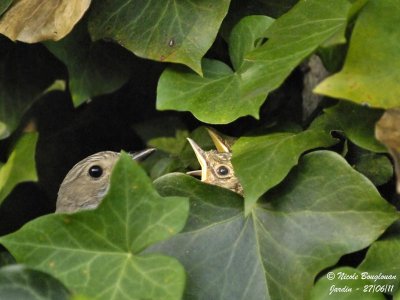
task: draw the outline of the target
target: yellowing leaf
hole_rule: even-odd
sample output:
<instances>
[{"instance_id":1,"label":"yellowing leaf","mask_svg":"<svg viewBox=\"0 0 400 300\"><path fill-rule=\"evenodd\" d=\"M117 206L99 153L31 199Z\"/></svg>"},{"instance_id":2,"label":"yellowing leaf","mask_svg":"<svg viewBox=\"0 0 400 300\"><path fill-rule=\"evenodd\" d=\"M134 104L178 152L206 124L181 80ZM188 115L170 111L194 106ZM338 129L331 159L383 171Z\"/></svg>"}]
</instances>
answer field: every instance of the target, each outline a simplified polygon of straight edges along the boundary
<instances>
[{"instance_id":1,"label":"yellowing leaf","mask_svg":"<svg viewBox=\"0 0 400 300\"><path fill-rule=\"evenodd\" d=\"M375 134L376 138L384 144L388 149L393 159L397 178L397 192L400 193L400 144L399 140L400 134L400 111L399 107L394 109L390 109L385 112L381 118L376 124L375 130Z\"/></svg>"},{"instance_id":2,"label":"yellowing leaf","mask_svg":"<svg viewBox=\"0 0 400 300\"><path fill-rule=\"evenodd\" d=\"M48 0L44 1L40 0L16 0L9 10L5 13L0 21L0 32L8 37L12 40L17 40L29 43L34 43L46 40L59 40L69 33L75 25L81 18L90 5L91 0Z\"/></svg>"}]
</instances>

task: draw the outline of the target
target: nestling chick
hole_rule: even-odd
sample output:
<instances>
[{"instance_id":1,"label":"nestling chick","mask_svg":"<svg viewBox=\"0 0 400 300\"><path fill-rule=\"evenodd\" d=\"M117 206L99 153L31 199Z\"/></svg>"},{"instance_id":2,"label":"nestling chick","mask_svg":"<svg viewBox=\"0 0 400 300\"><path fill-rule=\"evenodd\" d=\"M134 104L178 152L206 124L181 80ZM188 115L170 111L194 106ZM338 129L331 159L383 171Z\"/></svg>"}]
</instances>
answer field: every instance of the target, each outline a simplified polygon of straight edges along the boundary
<instances>
[{"instance_id":1,"label":"nestling chick","mask_svg":"<svg viewBox=\"0 0 400 300\"><path fill-rule=\"evenodd\" d=\"M79 162L70 170L61 184L58 193L56 208L57 213L66 212L70 213L86 209L92 209L96 208L104 197L108 190L109 186L110 177L113 167L118 159L120 154L112 151L102 151L88 157ZM147 149L145 150L131 154L132 159L139 160L145 158L155 150L153 149Z\"/></svg>"},{"instance_id":2,"label":"nestling chick","mask_svg":"<svg viewBox=\"0 0 400 300\"><path fill-rule=\"evenodd\" d=\"M188 138L189 143L193 149L202 169L186 173L190 175L201 176L201 181L229 189L243 196L243 189L238 179L235 175L231 161L232 155L230 149L233 143L233 141L229 139L223 138L213 130L207 129L217 149L218 150L203 151L192 139Z\"/></svg>"}]
</instances>

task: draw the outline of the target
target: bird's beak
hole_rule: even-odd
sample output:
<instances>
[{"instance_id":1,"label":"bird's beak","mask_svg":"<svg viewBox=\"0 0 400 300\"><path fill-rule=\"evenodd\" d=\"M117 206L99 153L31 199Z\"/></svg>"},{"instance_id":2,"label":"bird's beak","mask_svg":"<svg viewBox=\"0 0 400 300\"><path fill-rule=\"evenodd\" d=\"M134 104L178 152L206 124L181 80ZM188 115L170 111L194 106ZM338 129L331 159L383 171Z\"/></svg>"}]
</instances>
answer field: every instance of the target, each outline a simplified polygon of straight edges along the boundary
<instances>
[{"instance_id":1,"label":"bird's beak","mask_svg":"<svg viewBox=\"0 0 400 300\"><path fill-rule=\"evenodd\" d=\"M155 148L149 148L144 150L132 153L130 153L130 155L134 160L141 161L148 157L148 156L156 150Z\"/></svg>"},{"instance_id":2,"label":"bird's beak","mask_svg":"<svg viewBox=\"0 0 400 300\"><path fill-rule=\"evenodd\" d=\"M207 173L207 168L208 168L204 150L200 148L200 146L191 139L187 138L198 160L202 170L198 170L187 172L188 175L199 176L201 176L201 180L203 181L206 179Z\"/></svg>"},{"instance_id":3,"label":"bird's beak","mask_svg":"<svg viewBox=\"0 0 400 300\"><path fill-rule=\"evenodd\" d=\"M230 152L230 148L228 146L226 142L214 129L208 127L206 128L216 148L218 152L223 152L228 153Z\"/></svg>"}]
</instances>

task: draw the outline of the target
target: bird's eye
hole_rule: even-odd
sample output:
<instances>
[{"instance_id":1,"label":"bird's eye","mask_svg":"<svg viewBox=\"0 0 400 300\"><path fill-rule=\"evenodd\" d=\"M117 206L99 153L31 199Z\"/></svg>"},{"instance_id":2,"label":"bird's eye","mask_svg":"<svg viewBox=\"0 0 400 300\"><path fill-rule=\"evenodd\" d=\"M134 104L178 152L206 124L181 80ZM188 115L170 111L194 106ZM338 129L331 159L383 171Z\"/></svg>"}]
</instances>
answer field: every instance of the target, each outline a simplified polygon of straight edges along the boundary
<instances>
[{"instance_id":1,"label":"bird's eye","mask_svg":"<svg viewBox=\"0 0 400 300\"><path fill-rule=\"evenodd\" d=\"M230 171L228 167L221 165L223 166L219 166L216 170L217 174L221 176L225 176L229 175Z\"/></svg>"},{"instance_id":2,"label":"bird's eye","mask_svg":"<svg viewBox=\"0 0 400 300\"><path fill-rule=\"evenodd\" d=\"M90 167L88 172L89 176L93 178L97 178L101 177L102 173L103 175L103 170L100 166L96 165Z\"/></svg>"}]
</instances>

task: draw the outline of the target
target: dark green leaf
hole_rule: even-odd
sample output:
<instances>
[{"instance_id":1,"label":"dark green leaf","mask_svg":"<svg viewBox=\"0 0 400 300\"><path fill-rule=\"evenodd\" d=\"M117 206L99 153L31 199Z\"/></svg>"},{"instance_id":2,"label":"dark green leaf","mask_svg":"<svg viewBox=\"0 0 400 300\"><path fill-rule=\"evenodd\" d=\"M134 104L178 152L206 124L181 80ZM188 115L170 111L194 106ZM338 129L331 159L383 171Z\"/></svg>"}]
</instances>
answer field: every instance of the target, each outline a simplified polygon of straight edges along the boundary
<instances>
[{"instance_id":1,"label":"dark green leaf","mask_svg":"<svg viewBox=\"0 0 400 300\"><path fill-rule=\"evenodd\" d=\"M17 261L49 273L63 282L71 291L99 299L180 299L185 283L185 274L183 268L175 259L160 255L140 255L141 251L153 243L168 238L177 232L184 226L188 210L188 201L180 197L161 198L153 188L150 180L139 166L127 154L122 154L113 171L110 190L97 210L85 211L70 215L53 214L39 218L29 223L15 233L0 238L1 243L7 247Z\"/></svg>"},{"instance_id":2,"label":"dark green leaf","mask_svg":"<svg viewBox=\"0 0 400 300\"><path fill-rule=\"evenodd\" d=\"M221 33L226 40L228 40L229 33L231 33L232 28L243 18L247 16L256 15L261 15L268 16L273 18L277 18L294 6L298 0L281 0L277 1L265 0L249 0L245 1L241 0L232 0L231 3L229 12L224 21L221 28L222 32Z\"/></svg>"},{"instance_id":3,"label":"dark green leaf","mask_svg":"<svg viewBox=\"0 0 400 300\"><path fill-rule=\"evenodd\" d=\"M400 300L400 291L397 291L393 298L393 300Z\"/></svg>"},{"instance_id":4,"label":"dark green leaf","mask_svg":"<svg viewBox=\"0 0 400 300\"><path fill-rule=\"evenodd\" d=\"M307 130L299 133L277 133L253 137L242 137L233 145L233 156L232 161L236 175L244 188L245 204L245 213L249 213L259 197L271 188L281 182L289 172L297 163L302 153L308 150L319 147L327 147L335 143L335 140L328 134L321 130Z\"/></svg>"},{"instance_id":5,"label":"dark green leaf","mask_svg":"<svg viewBox=\"0 0 400 300\"><path fill-rule=\"evenodd\" d=\"M249 16L242 19L234 28L231 33L229 40L229 48L230 58L233 66L236 71L242 66L243 60L246 55L257 47L261 45L265 36L266 31L270 25L274 22L274 19L266 16Z\"/></svg>"},{"instance_id":6,"label":"dark green leaf","mask_svg":"<svg viewBox=\"0 0 400 300\"><path fill-rule=\"evenodd\" d=\"M11 264L15 264L16 263L14 258L12 257L10 253L3 251L4 252L0 252L0 268L7 265Z\"/></svg>"},{"instance_id":7,"label":"dark green leaf","mask_svg":"<svg viewBox=\"0 0 400 300\"><path fill-rule=\"evenodd\" d=\"M38 133L24 133L17 143L14 149L10 155L6 163L0 167L0 205L17 184L26 181L37 181L36 165L35 160L35 155L36 145L38 137Z\"/></svg>"},{"instance_id":8,"label":"dark green leaf","mask_svg":"<svg viewBox=\"0 0 400 300\"><path fill-rule=\"evenodd\" d=\"M323 276L316 284L312 292L310 300L332 299L333 300L384 300L386 299L382 293L373 291L374 292L368 292L367 286L374 284L374 282L370 280L362 279L362 271L348 267L341 267L333 270ZM348 275L352 279L345 279Z\"/></svg>"},{"instance_id":9,"label":"dark green leaf","mask_svg":"<svg viewBox=\"0 0 400 300\"><path fill-rule=\"evenodd\" d=\"M391 162L387 156L383 154L379 154L368 152L364 152L358 155L357 155L354 167L358 171L363 174L377 186L387 183L391 179L393 175L393 166Z\"/></svg>"},{"instance_id":10,"label":"dark green leaf","mask_svg":"<svg viewBox=\"0 0 400 300\"><path fill-rule=\"evenodd\" d=\"M175 157L164 157L166 158L159 159L153 164L151 169L150 171L150 175L152 179L155 179L162 176L163 175L177 171L184 170L184 165L183 167L179 159Z\"/></svg>"},{"instance_id":11,"label":"dark green leaf","mask_svg":"<svg viewBox=\"0 0 400 300\"><path fill-rule=\"evenodd\" d=\"M299 63L320 45L344 26L351 6L346 0L340 0L333 2L329 0L311 0L300 2L286 14L279 18L270 26L265 34L269 39L266 43L246 55L243 62L239 62L236 52L230 55L234 58L234 65L241 67L235 72L222 62L212 61L203 61L204 78L181 68L170 67L161 75L157 90L157 108L161 110L173 109L180 111L190 111L195 117L204 122L215 124L225 124L233 121L242 116L249 115L258 118L258 111L269 92L280 86L285 79ZM248 45L250 39L245 35L240 35L241 38L234 38L232 43ZM262 30L259 26L255 26L252 36L257 38ZM237 51L235 46L230 49Z\"/></svg>"},{"instance_id":12,"label":"dark green leaf","mask_svg":"<svg viewBox=\"0 0 400 300\"><path fill-rule=\"evenodd\" d=\"M59 42L46 42L45 44L48 49L67 66L69 74L69 87L74 105L78 106L96 96L113 92L122 86L129 79L129 66L127 56L125 52L114 45L100 42L92 43L85 27L86 23L82 23L75 28L73 32Z\"/></svg>"},{"instance_id":13,"label":"dark green leaf","mask_svg":"<svg viewBox=\"0 0 400 300\"><path fill-rule=\"evenodd\" d=\"M393 225L394 231L382 239L375 242L370 247L364 260L358 268L360 271L365 272L371 276L376 276L380 274L387 276L392 276L392 279L380 279L374 280L374 284L381 285L395 285L392 290L387 292L387 294L395 294L399 290L400 266L400 259L399 255L400 247L400 236L399 223L397 223L397 228Z\"/></svg>"},{"instance_id":14,"label":"dark green leaf","mask_svg":"<svg viewBox=\"0 0 400 300\"><path fill-rule=\"evenodd\" d=\"M314 128L323 128L327 131L343 131L349 140L360 147L375 152L386 152L386 148L378 141L376 139L374 134L375 124L378 121L382 114L382 110L377 109L373 109L343 101L334 106L324 110L325 113L319 118L315 119L315 120L311 127Z\"/></svg>"},{"instance_id":15,"label":"dark green leaf","mask_svg":"<svg viewBox=\"0 0 400 300\"><path fill-rule=\"evenodd\" d=\"M0 15L4 13L11 4L14 1L12 0L4 0L0 2Z\"/></svg>"},{"instance_id":16,"label":"dark green leaf","mask_svg":"<svg viewBox=\"0 0 400 300\"><path fill-rule=\"evenodd\" d=\"M156 148L170 154L179 155L183 149L183 147L187 144L187 140L186 139L189 135L188 131L184 130L177 130L175 134L175 137L162 137L154 138L148 141L148 145Z\"/></svg>"},{"instance_id":17,"label":"dark green leaf","mask_svg":"<svg viewBox=\"0 0 400 300\"><path fill-rule=\"evenodd\" d=\"M141 57L162 61L181 63L187 65L199 74L202 74L200 60L213 43L221 23L227 12L230 0L216 1L211 0L193 1L183 0L171 1L128 1L124 0L114 1L107 0L94 3L91 11L89 27L93 39L110 38Z\"/></svg>"},{"instance_id":18,"label":"dark green leaf","mask_svg":"<svg viewBox=\"0 0 400 300\"><path fill-rule=\"evenodd\" d=\"M49 275L39 271L32 270L20 265L12 265L6 267L0 268L0 299L9 300L66 300L70 299L70 294L66 288L58 281Z\"/></svg>"},{"instance_id":19,"label":"dark green leaf","mask_svg":"<svg viewBox=\"0 0 400 300\"><path fill-rule=\"evenodd\" d=\"M398 84L400 76L400 56L399 47L400 33L397 29L397 25L400 21L400 8L398 0L389 0L387 1L369 1L362 10L357 20L352 36L349 50L344 67L340 72L324 80L315 90L316 92L333 97L347 99L359 103L381 108L399 107L400 91Z\"/></svg>"},{"instance_id":20,"label":"dark green leaf","mask_svg":"<svg viewBox=\"0 0 400 300\"><path fill-rule=\"evenodd\" d=\"M206 184L184 175L176 174L167 175L155 181L156 186L162 195L178 195L192 198L189 221L183 232L168 240L152 247L150 251L166 253L177 257L185 266L189 278L184 299L308 299L315 276L325 268L334 264L344 254L365 248L377 238L398 216L393 207L386 202L368 180L350 167L342 157L332 152L320 151L305 155L298 165L280 185L266 196L266 202L256 206L248 217L244 217L241 207L241 198L236 194L228 190Z\"/></svg>"}]
</instances>

